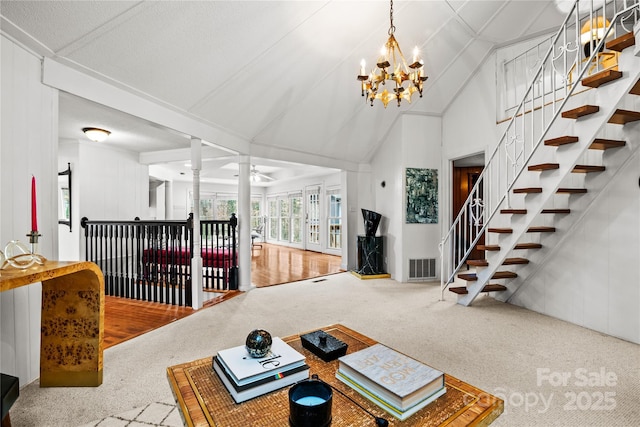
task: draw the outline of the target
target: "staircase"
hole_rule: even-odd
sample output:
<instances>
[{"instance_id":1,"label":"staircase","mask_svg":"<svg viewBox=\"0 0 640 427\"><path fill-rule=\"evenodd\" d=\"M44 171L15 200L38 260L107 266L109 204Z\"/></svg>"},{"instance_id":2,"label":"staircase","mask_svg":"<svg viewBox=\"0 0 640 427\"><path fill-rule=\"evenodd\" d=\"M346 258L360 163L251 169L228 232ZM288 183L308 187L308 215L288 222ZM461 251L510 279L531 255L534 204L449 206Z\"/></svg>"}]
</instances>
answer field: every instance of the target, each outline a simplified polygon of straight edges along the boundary
<instances>
[{"instance_id":1,"label":"staircase","mask_svg":"<svg viewBox=\"0 0 640 427\"><path fill-rule=\"evenodd\" d=\"M591 178L613 168L619 168L630 155L613 157L607 153L623 147L635 151L639 147L640 113L633 108L640 92L640 57L634 56L635 36L628 32L606 43L606 50L619 52L618 66L583 77L605 42L601 41L591 57L582 61L583 66L573 85L565 78L564 98L557 104L558 89L553 87L554 100L546 101L543 94L537 108L531 89L509 125L501 142L487 164L480 180L484 189L484 211L480 219L466 213L482 194L475 187L460 214L441 244L443 292L447 288L457 295L459 304L470 305L480 293L490 293L497 299L505 301L522 286L526 278L540 267L545 255L559 240L557 223L563 224L561 233L567 233L579 218L571 219L573 205L586 206L607 183ZM466 260L483 232L487 244L477 246L487 257L482 260ZM620 13L611 21L610 32L624 14ZM506 188L497 194L487 194L487 188ZM465 264L476 272L458 273ZM546 79L543 62L539 81ZM637 14L638 2L630 10ZM552 51L548 56L551 63L555 56ZM455 281L462 286L448 286ZM578 54L574 64L581 63ZM530 265L531 258L535 258L534 266ZM584 91L578 95L572 96L576 91Z\"/></svg>"}]
</instances>

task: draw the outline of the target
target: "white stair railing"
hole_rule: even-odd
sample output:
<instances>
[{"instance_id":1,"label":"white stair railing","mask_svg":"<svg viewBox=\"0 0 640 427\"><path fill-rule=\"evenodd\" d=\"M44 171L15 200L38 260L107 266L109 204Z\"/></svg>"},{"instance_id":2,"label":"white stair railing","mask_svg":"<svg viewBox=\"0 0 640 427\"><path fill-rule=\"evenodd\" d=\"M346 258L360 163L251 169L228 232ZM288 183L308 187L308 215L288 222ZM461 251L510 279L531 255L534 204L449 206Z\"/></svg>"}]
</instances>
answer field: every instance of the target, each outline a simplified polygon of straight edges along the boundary
<instances>
[{"instance_id":1,"label":"white stair railing","mask_svg":"<svg viewBox=\"0 0 640 427\"><path fill-rule=\"evenodd\" d=\"M616 61L608 61L604 51L605 42L631 30L638 19L640 0L582 0L576 1L552 41L519 105L513 112L511 119L459 213L439 245L441 260L441 299L448 285L454 280L456 275L502 205L510 206L509 195L515 183L544 139L583 77L609 67L611 63L615 66Z\"/></svg>"}]
</instances>

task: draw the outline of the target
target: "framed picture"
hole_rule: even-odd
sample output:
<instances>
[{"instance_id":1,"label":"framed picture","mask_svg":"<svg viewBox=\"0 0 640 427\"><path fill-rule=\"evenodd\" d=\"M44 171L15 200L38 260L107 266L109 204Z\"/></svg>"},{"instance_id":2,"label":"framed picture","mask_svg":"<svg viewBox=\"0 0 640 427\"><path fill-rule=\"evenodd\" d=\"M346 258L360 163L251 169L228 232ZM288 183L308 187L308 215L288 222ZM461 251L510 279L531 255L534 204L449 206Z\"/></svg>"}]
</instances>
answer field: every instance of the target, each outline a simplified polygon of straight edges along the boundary
<instances>
[{"instance_id":1,"label":"framed picture","mask_svg":"<svg viewBox=\"0 0 640 427\"><path fill-rule=\"evenodd\" d=\"M438 169L406 168L406 223L434 224L438 223Z\"/></svg>"}]
</instances>

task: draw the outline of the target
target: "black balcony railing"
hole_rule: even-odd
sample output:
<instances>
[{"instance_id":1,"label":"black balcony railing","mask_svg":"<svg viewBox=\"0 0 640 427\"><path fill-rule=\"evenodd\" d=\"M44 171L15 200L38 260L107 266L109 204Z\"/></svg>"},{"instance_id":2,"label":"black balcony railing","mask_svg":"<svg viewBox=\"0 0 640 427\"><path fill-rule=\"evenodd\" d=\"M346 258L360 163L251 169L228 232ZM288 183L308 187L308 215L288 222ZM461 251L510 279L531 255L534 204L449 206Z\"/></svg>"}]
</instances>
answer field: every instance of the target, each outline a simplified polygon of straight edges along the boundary
<instances>
[{"instance_id":1,"label":"black balcony railing","mask_svg":"<svg viewBox=\"0 0 640 427\"><path fill-rule=\"evenodd\" d=\"M104 275L106 295L183 306L192 306L192 286L193 280L192 261L194 250L193 220L191 214L188 220L154 221L115 221L82 219L81 224L85 231L85 259L99 265ZM202 271L196 272L202 276L202 285L205 291L220 292L238 289L237 219L233 213L231 219L226 221L214 220L200 220Z\"/></svg>"}]
</instances>

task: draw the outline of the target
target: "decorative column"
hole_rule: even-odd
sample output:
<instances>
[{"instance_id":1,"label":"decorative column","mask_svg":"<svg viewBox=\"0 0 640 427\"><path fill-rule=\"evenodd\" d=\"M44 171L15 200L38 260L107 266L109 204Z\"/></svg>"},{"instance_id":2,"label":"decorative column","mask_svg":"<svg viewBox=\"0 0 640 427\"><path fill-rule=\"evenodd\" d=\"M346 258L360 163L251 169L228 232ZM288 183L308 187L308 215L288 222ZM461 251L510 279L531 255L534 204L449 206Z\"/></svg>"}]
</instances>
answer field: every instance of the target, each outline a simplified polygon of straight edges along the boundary
<instances>
[{"instance_id":1,"label":"decorative column","mask_svg":"<svg viewBox=\"0 0 640 427\"><path fill-rule=\"evenodd\" d=\"M193 204L194 208L193 217L193 252L191 268L192 274L192 307L197 310L203 306L204 296L202 279L203 263L201 254L200 211L199 213L200 199L200 173L202 161L201 160L201 139L192 137L191 142L191 161L193 176Z\"/></svg>"},{"instance_id":2,"label":"decorative column","mask_svg":"<svg viewBox=\"0 0 640 427\"><path fill-rule=\"evenodd\" d=\"M165 181L165 220L173 220L173 185L172 181Z\"/></svg>"},{"instance_id":3,"label":"decorative column","mask_svg":"<svg viewBox=\"0 0 640 427\"><path fill-rule=\"evenodd\" d=\"M251 167L250 162L250 156L246 155L238 155L239 170L238 193L238 226L239 246L238 250L239 270L239 290L243 291L247 291L252 288L251 281L251 209L250 210L251 200L250 171Z\"/></svg>"}]
</instances>

